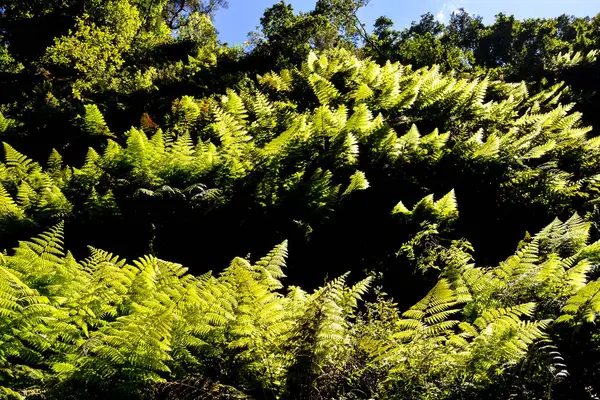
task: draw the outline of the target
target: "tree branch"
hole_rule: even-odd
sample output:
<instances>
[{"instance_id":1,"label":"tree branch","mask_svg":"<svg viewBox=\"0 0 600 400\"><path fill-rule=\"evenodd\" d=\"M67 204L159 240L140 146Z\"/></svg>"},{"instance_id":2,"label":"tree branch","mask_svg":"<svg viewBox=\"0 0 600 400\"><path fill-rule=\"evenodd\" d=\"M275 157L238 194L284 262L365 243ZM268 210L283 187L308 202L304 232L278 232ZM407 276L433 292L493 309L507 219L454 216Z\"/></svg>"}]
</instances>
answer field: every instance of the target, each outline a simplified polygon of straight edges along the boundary
<instances>
[{"instance_id":1,"label":"tree branch","mask_svg":"<svg viewBox=\"0 0 600 400\"><path fill-rule=\"evenodd\" d=\"M354 19L355 28L356 28L358 33L364 41L373 47L379 54L379 55L384 57L386 56L381 50L378 45L375 44L370 38L368 33L361 22L356 13L353 13L352 16Z\"/></svg>"}]
</instances>

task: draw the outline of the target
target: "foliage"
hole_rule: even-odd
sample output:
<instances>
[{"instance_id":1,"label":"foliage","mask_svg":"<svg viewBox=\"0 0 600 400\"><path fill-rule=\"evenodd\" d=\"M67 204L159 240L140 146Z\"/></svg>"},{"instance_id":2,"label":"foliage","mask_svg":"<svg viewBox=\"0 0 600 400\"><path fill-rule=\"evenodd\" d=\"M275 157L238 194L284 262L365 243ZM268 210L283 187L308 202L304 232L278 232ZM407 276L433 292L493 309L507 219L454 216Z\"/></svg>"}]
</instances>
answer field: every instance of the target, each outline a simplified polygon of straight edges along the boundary
<instances>
[{"instance_id":1,"label":"foliage","mask_svg":"<svg viewBox=\"0 0 600 400\"><path fill-rule=\"evenodd\" d=\"M387 398L447 397L452 393L477 394L498 375L525 360L534 344L549 339L564 321L584 323L600 312L596 306L579 317L578 305L592 298L596 283L587 277L598 256L599 243L587 244L589 225L576 215L564 223L556 220L532 238L512 257L488 270L458 259L444 269L438 282L423 299L401 314L391 302L381 297L357 317L355 310L369 286L371 278L347 286L347 273L309 294L294 286L282 294L287 242L281 244L255 263L237 257L218 277L208 273L196 278L180 265L145 256L130 263L107 252L90 247L91 256L80 262L63 249L63 223L33 239L21 242L11 255L2 256L0 291L3 341L0 353L4 388L17 397L26 397L35 391L49 398L65 393L96 391L96 395L123 394L143 396L145 384L172 382L171 391L190 379L198 379L198 392L204 379L217 383L215 393L233 384L239 393L272 393L275 397L287 394L309 398L349 395L354 390L367 390Z\"/></svg>"},{"instance_id":2,"label":"foliage","mask_svg":"<svg viewBox=\"0 0 600 400\"><path fill-rule=\"evenodd\" d=\"M219 43L211 18L227 1L120 0L0 1L0 133L4 148L0 171L0 299L0 390L6 398L236 398L361 399L594 398L599 391L600 335L595 325L600 309L598 270L600 143L595 132L599 35L598 18L517 19L500 13L491 25L459 9L445 25L429 13L400 32L389 18L378 18L371 36L357 17L363 0L319 0L311 11L297 13L284 1L269 7L245 47ZM217 276L206 271L233 259ZM65 251L63 232L66 228L71 252ZM517 244L516 254L502 261ZM136 261L129 262L100 248Z\"/></svg>"},{"instance_id":3,"label":"foliage","mask_svg":"<svg viewBox=\"0 0 600 400\"><path fill-rule=\"evenodd\" d=\"M594 56L600 45L598 30L600 20L598 16L581 18L564 15L552 19L532 18L521 21L500 12L492 25L484 25L481 17L472 15L462 9L452 13L447 25L437 22L431 13L422 14L420 21L401 31L393 30L393 21L381 16L375 24L371 40L361 50L383 63L388 59L419 67L438 64L447 70L451 69L470 74L489 74L503 80L514 82L526 80L533 91L548 87L565 80L573 91L570 96L577 101L579 110L584 112L589 124L596 126L598 122L592 110L596 100L595 81L599 65Z\"/></svg>"},{"instance_id":4,"label":"foliage","mask_svg":"<svg viewBox=\"0 0 600 400\"><path fill-rule=\"evenodd\" d=\"M399 187L417 193L442 190L455 183L455 190L434 205L432 196L424 198L414 209L431 209L432 213L411 212L400 202L395 210L412 218L398 220L411 230L425 220L435 221L440 216L448 222L456 218L455 211L435 208L456 203L456 196L468 199L478 192L479 209L494 207L511 210L520 205L526 215L536 205L545 209L539 223L557 214L586 210L586 202L595 197L598 170L596 141L585 136L590 129L580 126L581 114L569 112L573 105L559 103L563 88L558 85L530 97L524 86L483 79L469 80L442 73L435 67L412 71L397 64L381 65L354 57L344 50L333 50L319 56L312 52L300 70L264 74L254 87L202 99L186 95L174 101L163 129L147 117L144 125L121 134L112 133L97 105L87 104L80 123L87 134L109 138L100 152L90 147L82 167L70 168L55 160L40 173L56 193L67 198L74 211L74 224L86 215L98 224L115 210L146 202L149 208L144 223L152 222L163 234L147 241L160 245L163 235L178 235L152 211L158 204L181 214L182 220L210 218L221 210L239 210L239 203L250 209L241 215L253 227L266 222L261 217L253 223L247 218L255 212L285 210L286 220L274 221L276 231L297 220L304 224L304 235L310 235L313 226L325 223L339 204L347 203L352 192L365 189L364 200ZM7 178L1 181L12 196L17 196L16 189L24 184L40 190L39 178L23 172L15 176L11 170L30 168L7 158ZM481 215L467 215L458 236L472 237ZM124 214L120 231L141 233L133 214ZM474 175L473 182L458 181L453 177L467 173ZM371 176L377 177L391 173L393 180L372 182ZM344 85L334 83L332 76L345 75ZM417 126L433 130L424 136ZM62 219L62 205L53 214ZM310 93L299 99L296 93Z\"/></svg>"}]
</instances>

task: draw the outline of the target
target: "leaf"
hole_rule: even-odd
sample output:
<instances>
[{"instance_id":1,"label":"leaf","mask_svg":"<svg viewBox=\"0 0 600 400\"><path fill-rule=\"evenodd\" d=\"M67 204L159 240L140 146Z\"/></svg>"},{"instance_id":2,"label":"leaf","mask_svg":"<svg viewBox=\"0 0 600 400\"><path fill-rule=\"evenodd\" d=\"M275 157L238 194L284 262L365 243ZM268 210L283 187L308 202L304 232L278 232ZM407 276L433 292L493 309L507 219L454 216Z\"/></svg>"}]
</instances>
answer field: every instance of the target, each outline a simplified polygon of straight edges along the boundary
<instances>
[{"instance_id":1,"label":"leaf","mask_svg":"<svg viewBox=\"0 0 600 400\"><path fill-rule=\"evenodd\" d=\"M365 190L369 188L369 183L365 176L365 174L361 171L357 171L350 177L350 183L344 192L343 191L342 198L353 192L359 190Z\"/></svg>"}]
</instances>

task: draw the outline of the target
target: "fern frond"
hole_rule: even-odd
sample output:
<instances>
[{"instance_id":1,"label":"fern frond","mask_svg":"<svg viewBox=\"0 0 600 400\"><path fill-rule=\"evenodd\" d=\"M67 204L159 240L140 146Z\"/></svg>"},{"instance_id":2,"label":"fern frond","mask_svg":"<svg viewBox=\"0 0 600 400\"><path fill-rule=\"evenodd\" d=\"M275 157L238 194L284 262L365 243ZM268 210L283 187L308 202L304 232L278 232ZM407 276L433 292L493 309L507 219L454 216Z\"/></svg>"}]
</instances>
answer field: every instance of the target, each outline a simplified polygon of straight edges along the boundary
<instances>
[{"instance_id":1,"label":"fern frond","mask_svg":"<svg viewBox=\"0 0 600 400\"><path fill-rule=\"evenodd\" d=\"M357 171L352 175L350 179L350 183L344 192L343 191L342 197L346 196L351 193L358 190L365 190L369 188L369 183L365 176L365 174L361 171Z\"/></svg>"}]
</instances>

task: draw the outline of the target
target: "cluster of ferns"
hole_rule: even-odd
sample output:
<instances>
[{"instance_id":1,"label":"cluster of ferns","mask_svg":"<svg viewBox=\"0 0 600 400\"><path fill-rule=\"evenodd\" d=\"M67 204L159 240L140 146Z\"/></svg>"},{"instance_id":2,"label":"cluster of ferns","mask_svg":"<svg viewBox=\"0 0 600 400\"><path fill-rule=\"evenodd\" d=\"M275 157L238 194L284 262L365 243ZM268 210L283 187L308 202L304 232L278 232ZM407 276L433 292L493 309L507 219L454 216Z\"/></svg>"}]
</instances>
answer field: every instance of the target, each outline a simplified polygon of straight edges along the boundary
<instances>
[{"instance_id":1,"label":"cluster of ferns","mask_svg":"<svg viewBox=\"0 0 600 400\"><path fill-rule=\"evenodd\" d=\"M360 60L343 49L316 56L313 52L300 69L258 76L256 84L240 93L229 89L226 94L203 99L185 96L173 102L171 113L163 118L167 126L164 131L146 115L139 126L119 134L112 134L96 104L87 104L81 119L82 128L90 134L106 137L104 148L90 148L82 166L66 166L57 150L52 151L45 165L34 162L8 143L4 144L5 161L0 168L3 218L36 220L93 210L118 213L119 203L114 192L127 185L127 195L140 197L179 196L188 200L191 205L208 209L231 201L241 189L251 192L257 206L267 207L279 204L291 196L300 196L313 209L331 209L353 192L369 188L368 168L379 173L400 174L416 165L429 169L418 184L422 187L435 186L436 169L450 166L460 172L473 170L499 183L498 202L519 202L522 198L558 213L587 204L597 191L600 169L598 159L600 140L587 137L592 128L580 126L581 113L570 112L574 105L559 103L565 87L559 84L530 97L525 83L514 84L442 74L436 66L415 71L396 63L382 66L368 60Z\"/></svg>"},{"instance_id":2,"label":"cluster of ferns","mask_svg":"<svg viewBox=\"0 0 600 400\"><path fill-rule=\"evenodd\" d=\"M89 149L82 165L69 167L55 149L43 165L4 142L4 162L0 164L0 232L9 243L20 232L36 229L46 232L20 244L0 257L0 390L9 398L102 398L111 394L154 398L465 399L503 388L514 394L524 367L545 393L571 373L560 346L574 332L589 331L600 310L600 282L596 280L600 246L595 240L600 186L600 141L561 98L566 88L560 84L531 95L526 85L440 72L437 66L415 70L397 63L379 65L340 48L309 56L299 68L265 74L240 89L201 99L183 95L157 125L147 114L127 132L112 132L97 105L90 103L76 122L86 133L101 138L103 146ZM131 262L92 246L83 261L68 251L69 223L96 226L116 215L127 221L133 203L171 198L185 204L191 215L223 215L223 210L236 208L239 215L292 210L297 214L279 212L276 217L302 228L307 241L324 221L375 192L373 207L391 207L373 211L412 232L388 251L434 279L425 296L411 307L399 307L386 292L393 292L394 281L374 270L331 277L317 290L285 285L287 242L280 243L262 259L236 258L221 273L191 274L180 264L164 260L153 253ZM489 268L477 264L471 239L504 249L518 244L509 240L544 226L536 235L525 235L515 254ZM476 221L496 221L513 210L531 218L516 222L510 239L498 233L478 239L472 235L484 228ZM0 130L14 122L0 118ZM260 233L260 217L251 229ZM158 212L168 213L168 200ZM599 340L594 330L586 338ZM202 258L196 247L189 252Z\"/></svg>"},{"instance_id":3,"label":"cluster of ferns","mask_svg":"<svg viewBox=\"0 0 600 400\"><path fill-rule=\"evenodd\" d=\"M588 279L600 256L600 242L589 243L590 223L575 215L563 223L558 218L535 235L522 242L518 251L493 268L476 267L466 254L454 254L427 295L407 310L400 310L378 289L374 300L360 304L372 285L370 276L350 286L347 273L309 293L296 286L284 286L287 242L281 243L259 260L236 258L219 274L190 275L182 265L147 256L129 262L105 251L90 247L90 256L80 262L63 249L63 223L20 245L0 260L0 328L2 332L0 359L4 394L15 397L105 396L110 393L167 398L222 398L284 397L313 398L447 398L468 398L526 360L549 367L539 378L549 383L569 373L552 336L562 329L576 330L583 324L594 322L600 307L600 281ZM436 205L442 213L456 212L456 204L451 197Z\"/></svg>"}]
</instances>

